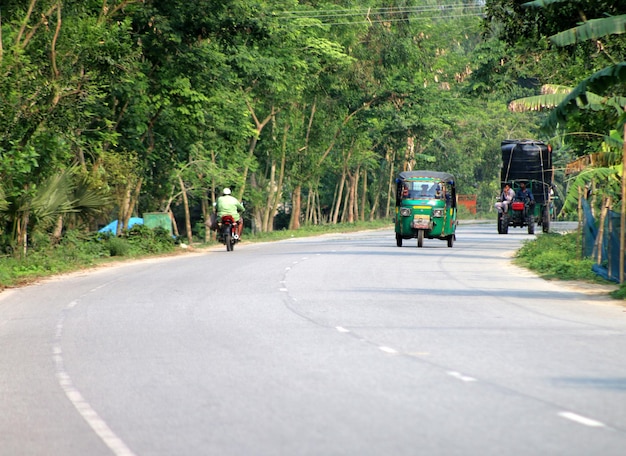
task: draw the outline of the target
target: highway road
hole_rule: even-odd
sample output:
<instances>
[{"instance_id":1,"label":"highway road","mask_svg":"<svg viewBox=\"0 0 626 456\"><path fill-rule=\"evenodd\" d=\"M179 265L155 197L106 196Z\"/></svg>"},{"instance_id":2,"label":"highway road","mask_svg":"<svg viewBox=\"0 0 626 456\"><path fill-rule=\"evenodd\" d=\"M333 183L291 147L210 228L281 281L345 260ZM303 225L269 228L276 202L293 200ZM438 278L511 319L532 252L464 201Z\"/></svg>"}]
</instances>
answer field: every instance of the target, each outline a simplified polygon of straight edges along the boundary
<instances>
[{"instance_id":1,"label":"highway road","mask_svg":"<svg viewBox=\"0 0 626 456\"><path fill-rule=\"evenodd\" d=\"M623 455L626 450L626 306L545 280L510 264L511 255L529 236L519 228L498 236L494 225L460 225L453 249L439 240L425 240L423 249L410 240L399 249L390 230L291 239L279 242L237 245L233 253L221 248L174 257L131 262L50 280L0 293L0 455L165 456L348 455L352 456L453 455Z\"/></svg>"}]
</instances>

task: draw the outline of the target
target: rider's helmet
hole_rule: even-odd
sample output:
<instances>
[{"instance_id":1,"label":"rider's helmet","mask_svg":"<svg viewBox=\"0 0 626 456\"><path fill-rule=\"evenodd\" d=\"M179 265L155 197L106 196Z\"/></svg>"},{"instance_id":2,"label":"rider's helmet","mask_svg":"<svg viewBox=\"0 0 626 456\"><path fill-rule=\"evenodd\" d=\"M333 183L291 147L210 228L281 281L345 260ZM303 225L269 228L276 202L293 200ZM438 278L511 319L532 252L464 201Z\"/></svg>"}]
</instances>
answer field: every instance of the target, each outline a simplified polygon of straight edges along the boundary
<instances>
[{"instance_id":1,"label":"rider's helmet","mask_svg":"<svg viewBox=\"0 0 626 456\"><path fill-rule=\"evenodd\" d=\"M225 195L229 195L231 194L231 190L228 188L224 188L223 190L223 194Z\"/></svg>"}]
</instances>

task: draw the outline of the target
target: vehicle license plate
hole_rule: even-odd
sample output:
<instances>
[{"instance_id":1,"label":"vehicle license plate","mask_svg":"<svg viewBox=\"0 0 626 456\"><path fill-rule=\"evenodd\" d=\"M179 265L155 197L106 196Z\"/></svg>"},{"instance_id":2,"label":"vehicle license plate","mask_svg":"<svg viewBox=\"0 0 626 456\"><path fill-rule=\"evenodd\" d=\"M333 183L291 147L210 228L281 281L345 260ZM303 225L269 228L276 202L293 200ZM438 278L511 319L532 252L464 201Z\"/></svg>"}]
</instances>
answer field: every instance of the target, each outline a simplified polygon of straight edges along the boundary
<instances>
[{"instance_id":1,"label":"vehicle license plate","mask_svg":"<svg viewBox=\"0 0 626 456\"><path fill-rule=\"evenodd\" d=\"M413 228L418 229L430 229L430 218L426 217L419 217L415 216L413 222Z\"/></svg>"}]
</instances>

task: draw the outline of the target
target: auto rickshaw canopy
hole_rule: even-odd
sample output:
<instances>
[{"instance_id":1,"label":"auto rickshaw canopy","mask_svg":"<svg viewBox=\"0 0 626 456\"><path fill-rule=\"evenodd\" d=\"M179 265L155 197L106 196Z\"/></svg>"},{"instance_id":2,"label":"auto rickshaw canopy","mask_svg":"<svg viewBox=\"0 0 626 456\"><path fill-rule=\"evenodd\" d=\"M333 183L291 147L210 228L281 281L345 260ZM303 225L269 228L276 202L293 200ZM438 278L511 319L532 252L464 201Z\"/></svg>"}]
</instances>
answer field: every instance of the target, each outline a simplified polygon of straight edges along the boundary
<instances>
[{"instance_id":1,"label":"auto rickshaw canopy","mask_svg":"<svg viewBox=\"0 0 626 456\"><path fill-rule=\"evenodd\" d=\"M440 181L445 182L451 185L454 185L455 179L453 175L449 173L423 170L418 170L414 171L404 171L399 174L399 179L403 181L405 180L418 179L422 178L427 179L436 179Z\"/></svg>"}]
</instances>

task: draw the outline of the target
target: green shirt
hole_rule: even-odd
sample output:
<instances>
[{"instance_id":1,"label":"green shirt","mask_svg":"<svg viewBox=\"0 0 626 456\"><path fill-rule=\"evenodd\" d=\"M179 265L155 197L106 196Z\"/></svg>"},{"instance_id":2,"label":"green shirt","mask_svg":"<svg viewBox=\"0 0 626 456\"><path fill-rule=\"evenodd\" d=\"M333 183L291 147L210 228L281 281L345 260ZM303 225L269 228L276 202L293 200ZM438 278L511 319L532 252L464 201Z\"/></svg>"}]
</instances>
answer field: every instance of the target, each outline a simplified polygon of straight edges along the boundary
<instances>
[{"instance_id":1,"label":"green shirt","mask_svg":"<svg viewBox=\"0 0 626 456\"><path fill-rule=\"evenodd\" d=\"M232 215L235 221L239 221L241 212L242 214L245 210L242 204L234 197L230 195L224 195L217 198L216 208L218 217L220 218L225 215Z\"/></svg>"}]
</instances>

